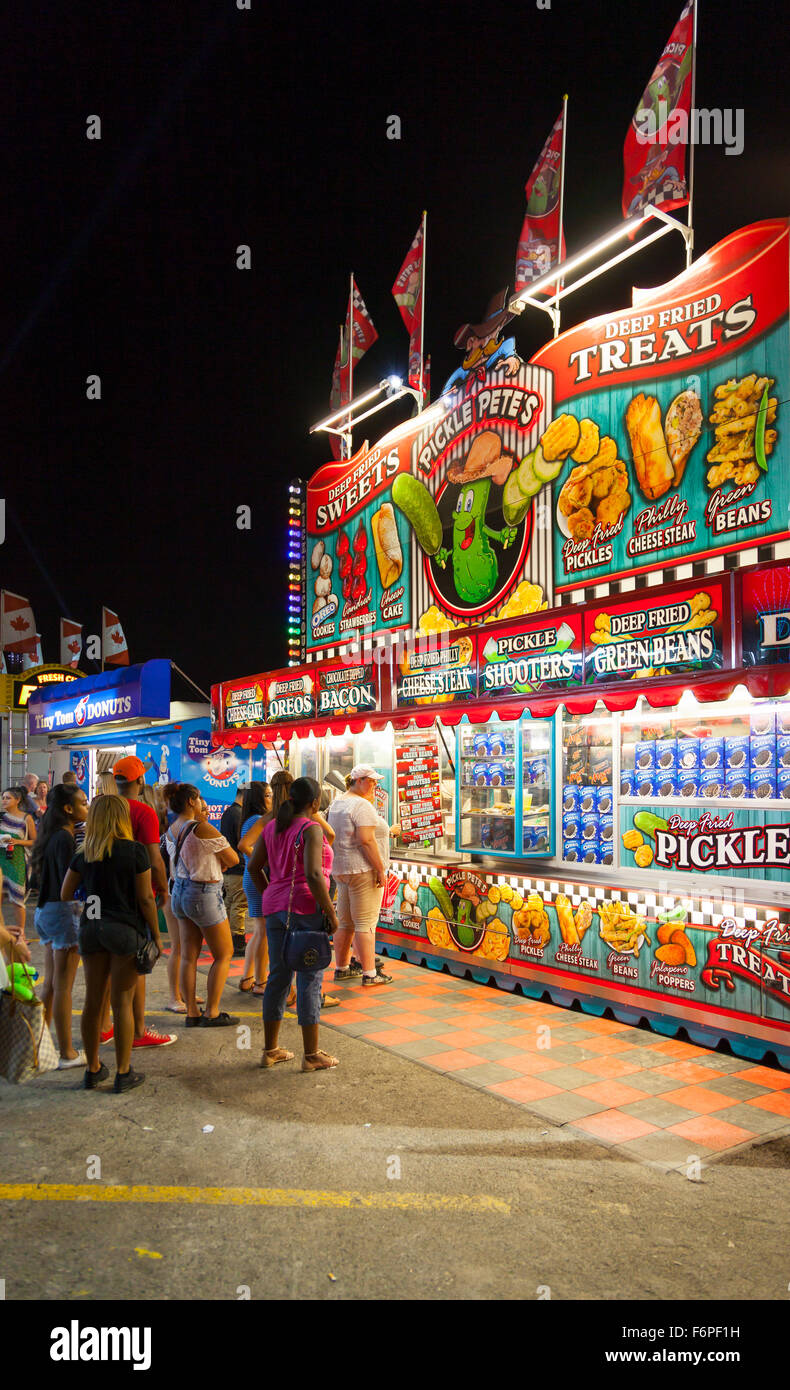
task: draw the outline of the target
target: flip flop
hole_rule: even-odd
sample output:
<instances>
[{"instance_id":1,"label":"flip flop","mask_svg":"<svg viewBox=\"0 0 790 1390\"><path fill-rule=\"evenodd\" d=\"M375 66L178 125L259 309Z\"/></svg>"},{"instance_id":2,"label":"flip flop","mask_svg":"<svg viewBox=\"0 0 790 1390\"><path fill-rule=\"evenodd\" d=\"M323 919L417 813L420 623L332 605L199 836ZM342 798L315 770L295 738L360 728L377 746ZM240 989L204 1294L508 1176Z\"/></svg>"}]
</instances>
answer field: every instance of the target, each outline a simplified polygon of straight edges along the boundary
<instances>
[{"instance_id":1,"label":"flip flop","mask_svg":"<svg viewBox=\"0 0 790 1390\"><path fill-rule=\"evenodd\" d=\"M253 985L249 985L245 988L246 982L251 980L254 981L254 975L252 974L241 979L238 986L240 992L245 993L253 992Z\"/></svg>"},{"instance_id":2,"label":"flip flop","mask_svg":"<svg viewBox=\"0 0 790 1390\"><path fill-rule=\"evenodd\" d=\"M166 1007L166 1011L181 1015L186 1014L187 1010L187 1005L182 1002L178 1005L174 1005L168 1004Z\"/></svg>"},{"instance_id":3,"label":"flip flop","mask_svg":"<svg viewBox=\"0 0 790 1390\"><path fill-rule=\"evenodd\" d=\"M284 1048L278 1048L263 1052L260 1067L266 1069L287 1061L293 1060L294 1053Z\"/></svg>"},{"instance_id":4,"label":"flip flop","mask_svg":"<svg viewBox=\"0 0 790 1390\"><path fill-rule=\"evenodd\" d=\"M251 992L256 996L261 997L265 992L266 985L264 984L256 983L253 988Z\"/></svg>"}]
</instances>

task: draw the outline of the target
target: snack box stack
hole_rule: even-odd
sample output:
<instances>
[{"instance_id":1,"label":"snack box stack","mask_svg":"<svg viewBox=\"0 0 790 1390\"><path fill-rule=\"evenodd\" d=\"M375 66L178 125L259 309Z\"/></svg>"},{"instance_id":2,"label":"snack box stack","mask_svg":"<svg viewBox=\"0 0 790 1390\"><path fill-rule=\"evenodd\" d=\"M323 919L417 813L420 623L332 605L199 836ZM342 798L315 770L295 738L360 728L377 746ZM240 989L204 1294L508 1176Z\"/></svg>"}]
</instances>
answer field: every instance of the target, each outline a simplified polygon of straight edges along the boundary
<instances>
[{"instance_id":1,"label":"snack box stack","mask_svg":"<svg viewBox=\"0 0 790 1390\"><path fill-rule=\"evenodd\" d=\"M580 787L567 783L563 790L562 828L563 832L563 859L572 862L611 864L613 851L613 801L611 784L598 786L590 784Z\"/></svg>"}]
</instances>

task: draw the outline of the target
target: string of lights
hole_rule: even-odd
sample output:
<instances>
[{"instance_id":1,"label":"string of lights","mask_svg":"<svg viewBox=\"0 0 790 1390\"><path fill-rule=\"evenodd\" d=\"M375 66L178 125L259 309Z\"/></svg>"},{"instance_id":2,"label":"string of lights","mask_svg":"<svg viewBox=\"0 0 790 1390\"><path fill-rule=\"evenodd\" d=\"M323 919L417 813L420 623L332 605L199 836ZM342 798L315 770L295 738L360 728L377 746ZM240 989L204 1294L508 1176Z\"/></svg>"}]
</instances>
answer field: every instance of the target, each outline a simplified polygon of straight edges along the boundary
<instances>
[{"instance_id":1,"label":"string of lights","mask_svg":"<svg viewBox=\"0 0 790 1390\"><path fill-rule=\"evenodd\" d=\"M305 490L303 481L297 478L290 481L288 496L288 597L287 628L288 666L298 666L304 658L306 627L303 589L306 557L305 512Z\"/></svg>"}]
</instances>

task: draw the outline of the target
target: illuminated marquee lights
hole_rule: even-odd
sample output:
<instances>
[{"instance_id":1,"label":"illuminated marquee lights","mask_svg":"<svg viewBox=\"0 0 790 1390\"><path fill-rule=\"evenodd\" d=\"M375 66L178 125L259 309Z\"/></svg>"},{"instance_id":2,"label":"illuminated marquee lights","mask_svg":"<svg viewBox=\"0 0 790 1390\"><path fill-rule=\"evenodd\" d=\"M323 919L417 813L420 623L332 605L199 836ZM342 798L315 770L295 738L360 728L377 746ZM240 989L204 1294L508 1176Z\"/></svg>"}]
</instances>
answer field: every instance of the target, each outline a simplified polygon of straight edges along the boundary
<instances>
[{"instance_id":1,"label":"illuminated marquee lights","mask_svg":"<svg viewBox=\"0 0 790 1390\"><path fill-rule=\"evenodd\" d=\"M302 479L292 479L289 485L288 496L288 598L286 624L287 630L288 666L298 666L304 658L305 636L303 617L302 589L306 558L305 501L305 488Z\"/></svg>"}]
</instances>

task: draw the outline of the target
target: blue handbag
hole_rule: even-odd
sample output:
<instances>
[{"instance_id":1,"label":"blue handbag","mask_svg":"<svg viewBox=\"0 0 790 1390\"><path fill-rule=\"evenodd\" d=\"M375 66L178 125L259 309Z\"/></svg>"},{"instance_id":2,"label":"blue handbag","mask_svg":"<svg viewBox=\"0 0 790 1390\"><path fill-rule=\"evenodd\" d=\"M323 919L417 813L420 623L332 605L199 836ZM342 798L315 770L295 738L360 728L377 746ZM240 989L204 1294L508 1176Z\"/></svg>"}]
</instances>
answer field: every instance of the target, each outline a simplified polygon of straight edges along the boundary
<instances>
[{"instance_id":1,"label":"blue handbag","mask_svg":"<svg viewBox=\"0 0 790 1390\"><path fill-rule=\"evenodd\" d=\"M286 966L289 970L301 973L311 974L326 969L332 958L331 938L326 928L324 914L317 908L315 916L320 916L321 928L311 929L300 925L292 926L292 920L298 920L299 914L292 918L292 907L297 861L300 843L303 847L304 833L303 829L298 834L294 843L294 859L286 927L286 934L283 949L283 958ZM308 914L301 914L302 918Z\"/></svg>"}]
</instances>

